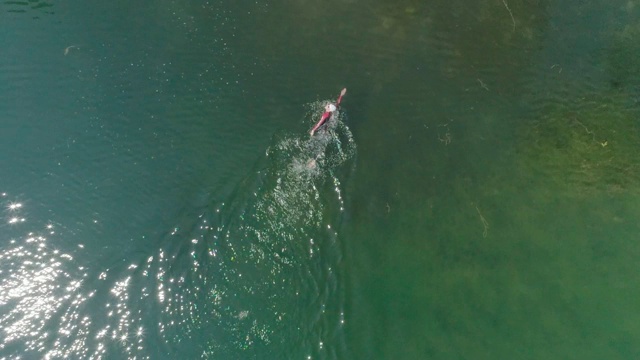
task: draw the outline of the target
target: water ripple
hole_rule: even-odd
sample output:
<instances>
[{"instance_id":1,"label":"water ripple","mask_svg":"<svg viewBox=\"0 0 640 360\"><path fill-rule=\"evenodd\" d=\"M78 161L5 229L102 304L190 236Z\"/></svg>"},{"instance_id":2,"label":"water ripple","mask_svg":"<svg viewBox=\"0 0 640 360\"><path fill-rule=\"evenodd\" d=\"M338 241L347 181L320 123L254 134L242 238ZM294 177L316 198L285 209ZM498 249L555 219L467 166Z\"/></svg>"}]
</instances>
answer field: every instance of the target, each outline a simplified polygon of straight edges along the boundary
<instances>
[{"instance_id":1,"label":"water ripple","mask_svg":"<svg viewBox=\"0 0 640 360\"><path fill-rule=\"evenodd\" d=\"M335 269L341 257L334 222L345 208L337 172L343 163L355 155L355 142L341 115L337 114L326 129L314 137L287 135L275 140L266 153L266 165L238 186L228 201L209 206L196 215L187 215L183 224L167 231L157 250L137 257L126 256L128 263L87 263L88 251L80 242L76 248L63 250L66 234L57 231L61 225L46 221L40 231L22 233L23 229L38 227L25 216L27 206L3 193L5 235L18 234L0 249L0 325L3 333L0 354L50 359L65 358L101 358L121 354L128 358L155 358L178 353L184 358L233 357L256 358L261 354L289 357L333 351L326 348L326 330L333 337L344 321L344 314L326 310L341 308L336 302L337 280ZM313 122L322 111L324 101L310 104L306 121ZM328 209L337 211L335 217L326 217Z\"/></svg>"}]
</instances>

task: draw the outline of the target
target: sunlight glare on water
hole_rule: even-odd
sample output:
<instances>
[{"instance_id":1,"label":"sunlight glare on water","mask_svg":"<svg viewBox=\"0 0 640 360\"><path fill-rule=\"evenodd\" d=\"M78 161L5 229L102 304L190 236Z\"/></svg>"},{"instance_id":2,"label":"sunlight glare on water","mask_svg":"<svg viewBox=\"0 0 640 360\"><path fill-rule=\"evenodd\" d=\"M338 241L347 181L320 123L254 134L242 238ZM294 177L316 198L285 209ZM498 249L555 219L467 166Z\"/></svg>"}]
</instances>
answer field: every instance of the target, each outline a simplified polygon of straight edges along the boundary
<instances>
[{"instance_id":1,"label":"sunlight glare on water","mask_svg":"<svg viewBox=\"0 0 640 360\"><path fill-rule=\"evenodd\" d=\"M140 257L138 261L104 268L97 264L86 264L83 260L87 250L80 243L74 253L58 250L56 244L65 236L64 225L43 224L41 230L19 234L34 226L22 216L29 208L4 196L5 224L16 236L0 253L0 306L3 310L0 320L4 337L0 347L5 354L50 358L97 358L122 354L129 358L151 358L164 351L179 352L189 357L206 356L231 356L241 350L256 356L261 351L289 354L325 351L324 342L311 340L317 337L317 315L306 310L310 304L322 313L331 300L321 284L326 281L335 282L330 259L324 259L324 268L316 268L317 260L311 261L320 251L316 233L332 226L323 213L328 200L342 210L344 204L336 171L355 154L355 144L348 128L341 120L343 116L337 113L326 129L314 137L286 135L267 149L266 165L237 187L236 195L227 202L214 205L189 221L194 225L186 229L170 228L157 252ZM148 334L159 332L163 345L156 349L147 341ZM315 118L322 108L319 102L311 105L309 117ZM323 195L324 188L333 188L335 195L332 200ZM335 328L341 327L343 317L330 320ZM300 345L284 350L293 337ZM338 251L337 244L321 244ZM311 168L308 161L314 158L317 163Z\"/></svg>"},{"instance_id":2,"label":"sunlight glare on water","mask_svg":"<svg viewBox=\"0 0 640 360\"><path fill-rule=\"evenodd\" d=\"M51 245L47 235L54 237L53 224L47 224L42 231L29 233L13 238L0 255L0 272L2 276L0 283L0 306L4 310L0 320L4 337L1 348L18 350L17 354L23 353L20 349L24 347L24 354L42 354L47 357L87 356L89 349L85 348L86 335L91 324L91 318L87 315L81 315L80 311L89 298L94 296L95 292L84 293L80 290L87 275L86 268L77 264L72 255L62 252ZM9 211L7 223L14 227L17 209L24 210L21 203L10 202L6 207ZM59 323L57 330L50 331L47 326L54 317ZM30 226L26 223L18 226Z\"/></svg>"}]
</instances>

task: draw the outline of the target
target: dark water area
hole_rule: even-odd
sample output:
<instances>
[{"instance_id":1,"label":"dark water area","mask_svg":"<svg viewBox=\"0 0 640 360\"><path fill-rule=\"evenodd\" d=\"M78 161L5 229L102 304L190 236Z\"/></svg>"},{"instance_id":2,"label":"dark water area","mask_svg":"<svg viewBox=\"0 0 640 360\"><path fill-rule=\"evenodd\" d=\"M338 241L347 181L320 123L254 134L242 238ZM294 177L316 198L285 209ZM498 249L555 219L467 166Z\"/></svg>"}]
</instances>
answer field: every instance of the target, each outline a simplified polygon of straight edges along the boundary
<instances>
[{"instance_id":1,"label":"dark water area","mask_svg":"<svg viewBox=\"0 0 640 360\"><path fill-rule=\"evenodd\" d=\"M0 359L178 359L632 359L640 356L638 245L640 204L639 54L640 5L637 1L549 2L498 1L474 4L461 1L418 1L300 0L281 3L238 1L180 2L164 0L156 3L11 1L0 2L1 45L0 70L0 172ZM309 130L344 86L348 90L341 107L322 132L310 138Z\"/></svg>"}]
</instances>

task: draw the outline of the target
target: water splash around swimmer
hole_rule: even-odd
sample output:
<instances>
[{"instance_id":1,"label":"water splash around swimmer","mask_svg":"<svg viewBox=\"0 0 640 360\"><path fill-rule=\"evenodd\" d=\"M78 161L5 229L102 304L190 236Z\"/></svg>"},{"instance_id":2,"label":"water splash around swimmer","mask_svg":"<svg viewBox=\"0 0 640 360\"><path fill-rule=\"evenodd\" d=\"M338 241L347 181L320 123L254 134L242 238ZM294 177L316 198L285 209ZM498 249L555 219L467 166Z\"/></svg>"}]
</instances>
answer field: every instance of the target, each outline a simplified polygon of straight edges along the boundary
<instances>
[{"instance_id":1,"label":"water splash around swimmer","mask_svg":"<svg viewBox=\"0 0 640 360\"><path fill-rule=\"evenodd\" d=\"M271 169L275 169L282 178L289 178L293 182L302 181L306 183L321 180L327 176L333 176L333 171L356 154L356 145L352 134L349 128L345 123L346 117L339 106L346 92L344 88L336 101L326 100L317 101L307 104L307 112L305 116L305 123L310 119L320 119L310 131L310 137L302 135L288 136L278 141L267 150L267 157L271 159L272 163Z\"/></svg>"}]
</instances>

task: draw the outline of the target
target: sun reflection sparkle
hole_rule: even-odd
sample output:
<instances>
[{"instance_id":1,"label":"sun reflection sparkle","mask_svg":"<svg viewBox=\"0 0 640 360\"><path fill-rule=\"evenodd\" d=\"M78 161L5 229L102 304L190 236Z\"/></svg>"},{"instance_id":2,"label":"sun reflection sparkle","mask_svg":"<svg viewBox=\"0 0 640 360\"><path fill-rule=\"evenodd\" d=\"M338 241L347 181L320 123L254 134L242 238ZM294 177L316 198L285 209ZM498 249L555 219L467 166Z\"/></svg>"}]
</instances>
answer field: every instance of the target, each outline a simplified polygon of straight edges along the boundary
<instances>
[{"instance_id":1,"label":"sun reflection sparkle","mask_svg":"<svg viewBox=\"0 0 640 360\"><path fill-rule=\"evenodd\" d=\"M21 208L22 206L22 204L20 203L11 203L7 206L8 210L9 210L13 211Z\"/></svg>"}]
</instances>

